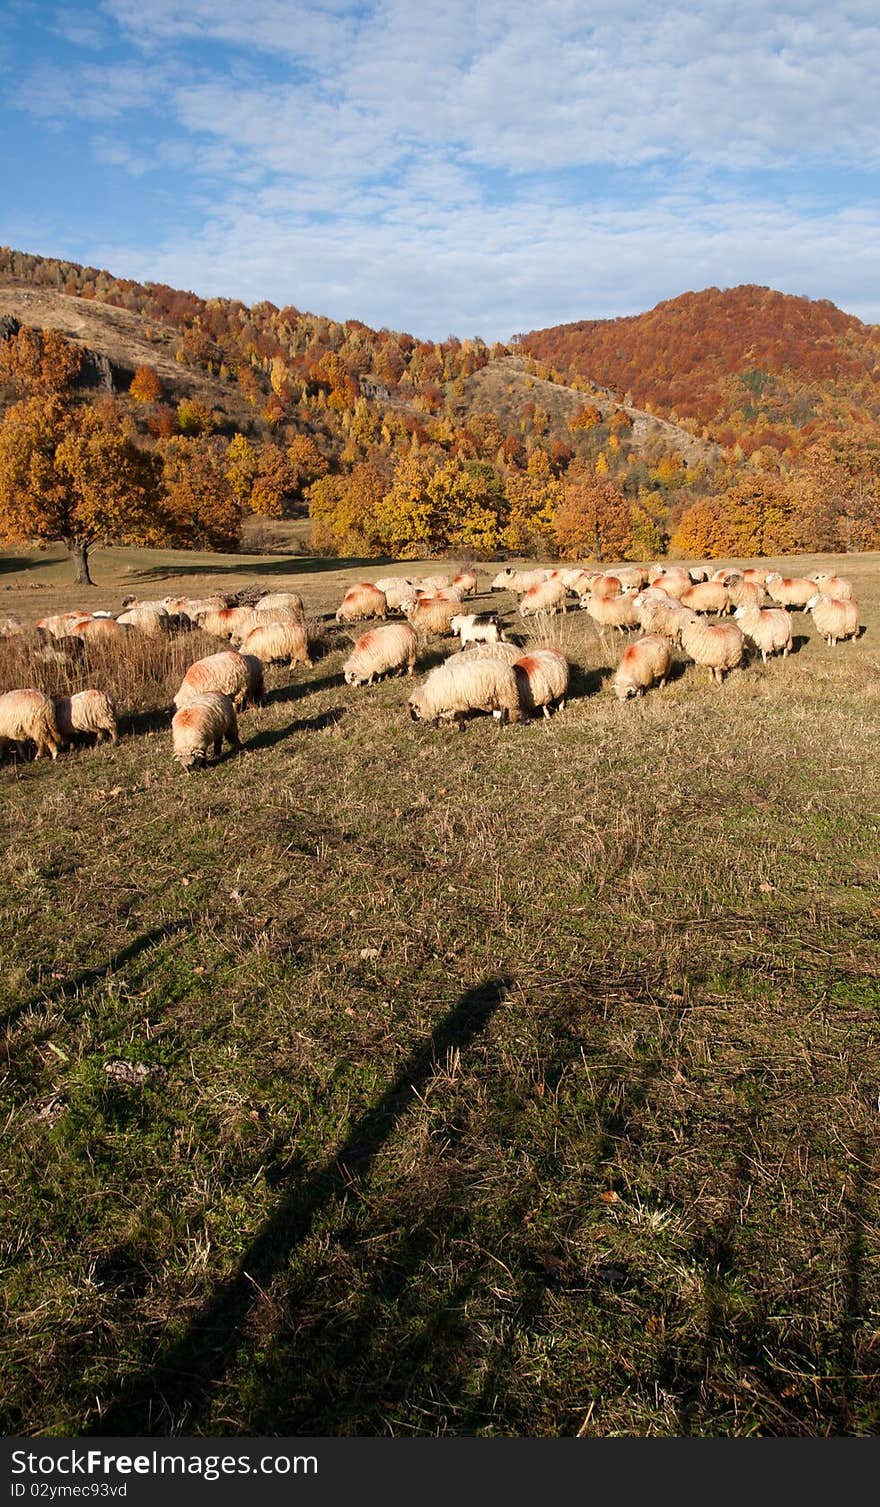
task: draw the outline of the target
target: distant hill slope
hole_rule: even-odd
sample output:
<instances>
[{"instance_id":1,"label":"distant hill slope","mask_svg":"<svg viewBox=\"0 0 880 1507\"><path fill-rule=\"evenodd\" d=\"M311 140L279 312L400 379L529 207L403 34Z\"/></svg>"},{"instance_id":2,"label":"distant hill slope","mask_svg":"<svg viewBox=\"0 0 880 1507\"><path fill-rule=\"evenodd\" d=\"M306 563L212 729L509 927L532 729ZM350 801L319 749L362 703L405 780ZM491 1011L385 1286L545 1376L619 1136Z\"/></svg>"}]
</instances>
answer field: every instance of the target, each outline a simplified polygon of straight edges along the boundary
<instances>
[{"instance_id":1,"label":"distant hill slope","mask_svg":"<svg viewBox=\"0 0 880 1507\"><path fill-rule=\"evenodd\" d=\"M748 453L762 445L797 450L819 432L836 432L851 426L874 429L880 418L880 327L865 324L825 300L812 301L751 284L724 290L713 288L664 301L645 314L610 320L583 321L530 332L519 338L520 347L567 378L585 377L660 414L705 425L708 435L727 445L739 442Z\"/></svg>"}]
</instances>

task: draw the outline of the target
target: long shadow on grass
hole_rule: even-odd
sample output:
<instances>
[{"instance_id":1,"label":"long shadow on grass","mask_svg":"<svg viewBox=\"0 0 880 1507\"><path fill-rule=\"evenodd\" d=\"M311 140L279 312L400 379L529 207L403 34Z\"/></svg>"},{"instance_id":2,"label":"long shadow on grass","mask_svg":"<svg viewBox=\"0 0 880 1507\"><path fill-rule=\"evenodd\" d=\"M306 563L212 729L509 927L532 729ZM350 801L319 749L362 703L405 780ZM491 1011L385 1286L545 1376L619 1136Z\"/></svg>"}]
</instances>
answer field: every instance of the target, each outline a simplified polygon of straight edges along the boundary
<instances>
[{"instance_id":1,"label":"long shadow on grass","mask_svg":"<svg viewBox=\"0 0 880 1507\"><path fill-rule=\"evenodd\" d=\"M247 1322L261 1293L288 1264L292 1253L307 1239L317 1218L329 1205L342 1204L367 1173L405 1115L449 1052L464 1052L486 1028L506 996L510 980L496 977L465 993L420 1046L413 1051L386 1092L355 1123L345 1141L315 1173L293 1184L244 1252L233 1275L219 1285L180 1339L161 1352L147 1372L123 1388L86 1433L113 1436L124 1434L163 1434L182 1423L195 1432L214 1388L224 1378L246 1340Z\"/></svg>"},{"instance_id":2,"label":"long shadow on grass","mask_svg":"<svg viewBox=\"0 0 880 1507\"><path fill-rule=\"evenodd\" d=\"M373 570L387 562L378 559L322 557L283 555L272 558L260 554L230 564L181 562L179 566L172 567L167 565L141 569L137 573L139 579L172 579L179 576L264 575L295 576L365 568Z\"/></svg>"},{"instance_id":3,"label":"long shadow on grass","mask_svg":"<svg viewBox=\"0 0 880 1507\"><path fill-rule=\"evenodd\" d=\"M248 739L245 746L247 750L256 750L270 748L298 733L322 731L337 724L345 713L344 707L334 707L322 713L306 718L298 719L280 728L267 729L254 737Z\"/></svg>"},{"instance_id":4,"label":"long shadow on grass","mask_svg":"<svg viewBox=\"0 0 880 1507\"><path fill-rule=\"evenodd\" d=\"M24 1014L33 1009L64 1002L116 972L154 945L178 933L191 930L191 919L186 919L166 924L141 935L108 959L106 963L86 969L39 992L15 1006L0 1018L0 1029L8 1029Z\"/></svg>"},{"instance_id":5,"label":"long shadow on grass","mask_svg":"<svg viewBox=\"0 0 880 1507\"><path fill-rule=\"evenodd\" d=\"M304 699L312 694L338 687L342 684L341 674L326 676L316 681L294 681L286 685L275 687L266 694L265 701L267 705L280 704Z\"/></svg>"}]
</instances>

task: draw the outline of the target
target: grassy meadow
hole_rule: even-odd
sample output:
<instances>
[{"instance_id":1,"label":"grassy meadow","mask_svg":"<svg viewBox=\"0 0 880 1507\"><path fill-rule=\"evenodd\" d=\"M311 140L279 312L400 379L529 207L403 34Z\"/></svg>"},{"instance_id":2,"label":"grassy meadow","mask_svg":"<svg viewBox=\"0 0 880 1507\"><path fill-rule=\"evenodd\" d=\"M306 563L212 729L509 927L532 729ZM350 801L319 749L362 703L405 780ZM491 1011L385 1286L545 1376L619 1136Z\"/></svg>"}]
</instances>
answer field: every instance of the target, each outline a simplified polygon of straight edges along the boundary
<instances>
[{"instance_id":1,"label":"grassy meadow","mask_svg":"<svg viewBox=\"0 0 880 1507\"><path fill-rule=\"evenodd\" d=\"M311 670L268 670L268 704L241 715L242 752L187 776L171 761L167 708L187 663L224 645L195 633L74 681L112 688L123 712L120 744L0 766L0 1000L3 1120L1 1410L6 1435L874 1435L880 1427L880 1272L876 1135L880 1100L880 555L795 559L787 570L837 569L855 582L865 631L831 650L797 612L795 655L733 672L719 688L684 660L666 689L619 704L607 685L622 644L576 610L545 625L575 667L565 712L504 730L490 716L436 731L408 720L406 678L349 689L340 672L352 638L331 621L346 583L419 567L305 558L111 550L94 555L94 589L74 588L63 551L0 557L0 611L28 619L73 606L119 609L123 597L293 587L324 631L324 650ZM60 681L11 642L0 646L0 687ZM512 596L477 597L520 633ZM449 646L433 640L421 661L427 668ZM498 567L478 566L484 591Z\"/></svg>"}]
</instances>

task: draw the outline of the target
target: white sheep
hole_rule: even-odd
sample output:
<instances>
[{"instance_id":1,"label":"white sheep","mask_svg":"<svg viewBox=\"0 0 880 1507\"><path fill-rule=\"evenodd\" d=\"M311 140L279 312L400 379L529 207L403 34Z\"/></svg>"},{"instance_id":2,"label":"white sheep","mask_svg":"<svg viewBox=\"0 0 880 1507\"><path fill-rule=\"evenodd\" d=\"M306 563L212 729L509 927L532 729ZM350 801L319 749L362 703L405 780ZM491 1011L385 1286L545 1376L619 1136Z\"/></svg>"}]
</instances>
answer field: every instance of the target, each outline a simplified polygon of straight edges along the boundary
<instances>
[{"instance_id":1,"label":"white sheep","mask_svg":"<svg viewBox=\"0 0 880 1507\"><path fill-rule=\"evenodd\" d=\"M134 628L145 636L150 637L160 636L169 630L171 620L166 608L159 606L140 604L128 608L115 618L118 623Z\"/></svg>"},{"instance_id":2,"label":"white sheep","mask_svg":"<svg viewBox=\"0 0 880 1507\"><path fill-rule=\"evenodd\" d=\"M677 601L667 596L662 589L650 587L636 595L634 602L639 624L644 633L650 635L660 635L674 640L678 638L682 608Z\"/></svg>"},{"instance_id":3,"label":"white sheep","mask_svg":"<svg viewBox=\"0 0 880 1507\"><path fill-rule=\"evenodd\" d=\"M620 567L615 567L612 573L620 583L622 588L633 587L638 591L648 584L648 572L644 567L633 565L627 565Z\"/></svg>"},{"instance_id":4,"label":"white sheep","mask_svg":"<svg viewBox=\"0 0 880 1507\"><path fill-rule=\"evenodd\" d=\"M678 600L694 585L687 570L682 567L664 567L651 577L650 582L652 586L662 588L670 598Z\"/></svg>"},{"instance_id":5,"label":"white sheep","mask_svg":"<svg viewBox=\"0 0 880 1507\"><path fill-rule=\"evenodd\" d=\"M808 578L785 578L778 572L773 572L767 575L765 582L766 590L776 603L786 608L799 607L805 609L810 598L815 595L817 590L815 580Z\"/></svg>"},{"instance_id":6,"label":"white sheep","mask_svg":"<svg viewBox=\"0 0 880 1507\"><path fill-rule=\"evenodd\" d=\"M476 593L478 585L478 577L475 571L465 568L454 576L450 584L452 589L456 591L460 598L470 596Z\"/></svg>"},{"instance_id":7,"label":"white sheep","mask_svg":"<svg viewBox=\"0 0 880 1507\"><path fill-rule=\"evenodd\" d=\"M745 606L763 607L766 599L766 595L762 584L754 581L741 577L727 582L727 590L730 601L734 608Z\"/></svg>"},{"instance_id":8,"label":"white sheep","mask_svg":"<svg viewBox=\"0 0 880 1507\"><path fill-rule=\"evenodd\" d=\"M206 657L192 664L187 671L174 699L174 708L178 710L196 697L208 693L219 693L230 697L237 712L254 703L261 703L265 695L262 662L254 656L228 650Z\"/></svg>"},{"instance_id":9,"label":"white sheep","mask_svg":"<svg viewBox=\"0 0 880 1507\"><path fill-rule=\"evenodd\" d=\"M101 690L90 688L68 697L57 698L54 703L57 723L63 746L76 742L79 735L95 735L98 743L106 736L112 744L117 741L118 722L115 704L109 695Z\"/></svg>"},{"instance_id":10,"label":"white sheep","mask_svg":"<svg viewBox=\"0 0 880 1507\"><path fill-rule=\"evenodd\" d=\"M435 596L421 598L404 606L404 612L411 626L427 634L440 636L447 635L451 632L452 619L458 615L457 610L461 604L458 598L448 599Z\"/></svg>"},{"instance_id":11,"label":"white sheep","mask_svg":"<svg viewBox=\"0 0 880 1507\"><path fill-rule=\"evenodd\" d=\"M814 578L819 589L819 594L831 597L837 600L851 600L854 596L854 589L852 584L848 579L829 573L822 572L816 574Z\"/></svg>"},{"instance_id":12,"label":"white sheep","mask_svg":"<svg viewBox=\"0 0 880 1507\"><path fill-rule=\"evenodd\" d=\"M814 595L806 605L806 610L810 611L816 628L829 646L834 646L841 640L857 637L860 626L858 603L853 599L838 599L820 594Z\"/></svg>"},{"instance_id":13,"label":"white sheep","mask_svg":"<svg viewBox=\"0 0 880 1507\"><path fill-rule=\"evenodd\" d=\"M492 642L479 642L470 644L453 654L449 655L445 663L456 661L463 659L486 658L494 658L512 665L521 657L525 651L522 646L510 642L505 639Z\"/></svg>"},{"instance_id":14,"label":"white sheep","mask_svg":"<svg viewBox=\"0 0 880 1507\"><path fill-rule=\"evenodd\" d=\"M591 593L581 598L580 605L587 612L600 628L611 627L615 628L622 634L626 629L635 627L639 625L638 610L636 606L637 593L628 590L618 596L596 597Z\"/></svg>"},{"instance_id":15,"label":"white sheep","mask_svg":"<svg viewBox=\"0 0 880 1507\"><path fill-rule=\"evenodd\" d=\"M405 601L413 598L416 587L415 581L406 577L386 577L378 580L374 583L375 587L385 595L388 610L399 610Z\"/></svg>"},{"instance_id":16,"label":"white sheep","mask_svg":"<svg viewBox=\"0 0 880 1507\"><path fill-rule=\"evenodd\" d=\"M619 700L644 694L647 689L656 684L662 689L666 684L671 665L671 649L669 639L659 634L650 634L635 641L624 649L612 683L612 689Z\"/></svg>"},{"instance_id":17,"label":"white sheep","mask_svg":"<svg viewBox=\"0 0 880 1507\"><path fill-rule=\"evenodd\" d=\"M175 713L171 725L173 750L172 756L185 770L205 765L210 750L215 758L219 757L224 737L235 750L240 748L236 712L230 696L220 693L205 693L194 697Z\"/></svg>"},{"instance_id":18,"label":"white sheep","mask_svg":"<svg viewBox=\"0 0 880 1507\"><path fill-rule=\"evenodd\" d=\"M396 623L368 630L356 640L352 653L343 666L346 685L370 684L385 673L404 672L412 676L415 667L417 648L417 635L409 624Z\"/></svg>"},{"instance_id":19,"label":"white sheep","mask_svg":"<svg viewBox=\"0 0 880 1507\"><path fill-rule=\"evenodd\" d=\"M757 606L744 605L737 608L733 614L748 641L760 652L763 664L772 655L781 653L784 658L792 651L793 643L792 631L793 627L791 615L785 609L779 608L764 609Z\"/></svg>"},{"instance_id":20,"label":"white sheep","mask_svg":"<svg viewBox=\"0 0 880 1507\"><path fill-rule=\"evenodd\" d=\"M730 611L730 598L726 584L719 580L712 580L702 583L696 583L683 592L679 599L680 605L698 613L714 612L724 614Z\"/></svg>"},{"instance_id":21,"label":"white sheep","mask_svg":"<svg viewBox=\"0 0 880 1507\"><path fill-rule=\"evenodd\" d=\"M531 587L541 583L551 575L550 569L540 568L530 571L517 571L508 566L496 575L491 584L491 590L508 590L515 594L520 595Z\"/></svg>"},{"instance_id":22,"label":"white sheep","mask_svg":"<svg viewBox=\"0 0 880 1507\"><path fill-rule=\"evenodd\" d=\"M41 636L64 637L76 634L82 624L92 620L92 614L84 611L72 611L64 613L52 615L37 620L36 627Z\"/></svg>"},{"instance_id":23,"label":"white sheep","mask_svg":"<svg viewBox=\"0 0 880 1507\"><path fill-rule=\"evenodd\" d=\"M521 617L533 616L541 613L554 614L560 609L564 615L566 607L567 588L561 579L550 578L527 589L521 596L518 610Z\"/></svg>"},{"instance_id":24,"label":"white sheep","mask_svg":"<svg viewBox=\"0 0 880 1507\"><path fill-rule=\"evenodd\" d=\"M133 633L137 636L137 630L129 625L117 621L111 617L95 616L81 623L72 631L90 646L122 647Z\"/></svg>"},{"instance_id":25,"label":"white sheep","mask_svg":"<svg viewBox=\"0 0 880 1507\"><path fill-rule=\"evenodd\" d=\"M744 635L736 623L727 621L711 625L688 610L682 610L679 639L686 654L698 664L709 668L710 680L721 683L726 672L742 663L744 652Z\"/></svg>"},{"instance_id":26,"label":"white sheep","mask_svg":"<svg viewBox=\"0 0 880 1507\"><path fill-rule=\"evenodd\" d=\"M287 622L273 621L252 627L241 642L241 654L255 657L264 664L285 663L291 666L298 663L310 668L313 662L310 656L306 624L291 618Z\"/></svg>"},{"instance_id":27,"label":"white sheep","mask_svg":"<svg viewBox=\"0 0 880 1507\"><path fill-rule=\"evenodd\" d=\"M362 619L381 618L387 616L387 601L384 593L376 588L372 583L364 582L351 587L346 591L342 602L336 613L336 622L347 623Z\"/></svg>"},{"instance_id":28,"label":"white sheep","mask_svg":"<svg viewBox=\"0 0 880 1507\"><path fill-rule=\"evenodd\" d=\"M495 613L472 613L453 616L450 622L452 633L459 637L462 647L470 643L492 643L504 640L504 632Z\"/></svg>"},{"instance_id":29,"label":"white sheep","mask_svg":"<svg viewBox=\"0 0 880 1507\"><path fill-rule=\"evenodd\" d=\"M49 753L53 761L57 758L61 740L52 698L34 687L12 690L0 696L0 753L10 743L23 744L30 741L35 743L37 759L45 752Z\"/></svg>"},{"instance_id":30,"label":"white sheep","mask_svg":"<svg viewBox=\"0 0 880 1507\"><path fill-rule=\"evenodd\" d=\"M564 710L570 675L568 662L562 654L551 648L544 647L532 650L518 659L513 666L519 692L521 710L526 714L534 714L540 709L545 718L549 718L552 710Z\"/></svg>"},{"instance_id":31,"label":"white sheep","mask_svg":"<svg viewBox=\"0 0 880 1507\"><path fill-rule=\"evenodd\" d=\"M302 597L295 593L284 591L265 594L254 605L252 610L256 613L265 613L281 611L305 619L305 609Z\"/></svg>"},{"instance_id":32,"label":"white sheep","mask_svg":"<svg viewBox=\"0 0 880 1507\"><path fill-rule=\"evenodd\" d=\"M413 691L408 704L410 716L415 720L424 720L437 724L442 718L459 722L468 712L476 710L498 713L501 721L519 722L522 716L516 677L512 666L494 658L473 656L469 654L454 656L433 670L422 685Z\"/></svg>"},{"instance_id":33,"label":"white sheep","mask_svg":"<svg viewBox=\"0 0 880 1507\"><path fill-rule=\"evenodd\" d=\"M225 607L211 608L195 614L195 623L200 630L208 635L229 640L233 634L245 629L254 614L250 607Z\"/></svg>"}]
</instances>

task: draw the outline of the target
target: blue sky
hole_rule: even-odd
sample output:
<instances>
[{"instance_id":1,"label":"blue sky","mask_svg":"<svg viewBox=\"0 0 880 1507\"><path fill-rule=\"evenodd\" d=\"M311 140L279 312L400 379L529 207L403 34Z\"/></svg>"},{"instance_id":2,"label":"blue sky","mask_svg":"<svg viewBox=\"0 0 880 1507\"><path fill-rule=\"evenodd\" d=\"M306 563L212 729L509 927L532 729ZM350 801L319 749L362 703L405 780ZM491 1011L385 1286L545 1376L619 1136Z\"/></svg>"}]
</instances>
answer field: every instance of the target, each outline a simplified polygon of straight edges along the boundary
<instances>
[{"instance_id":1,"label":"blue sky","mask_svg":"<svg viewBox=\"0 0 880 1507\"><path fill-rule=\"evenodd\" d=\"M807 0L693 0L692 4L535 0L303 0L89 0L0 0L0 138L4 142L0 242L214 295L261 300L433 337L482 335L487 341L557 322L639 312L686 290L753 282L833 302L871 322L880 322L880 26L875 0L841 0L833 7Z\"/></svg>"}]
</instances>

